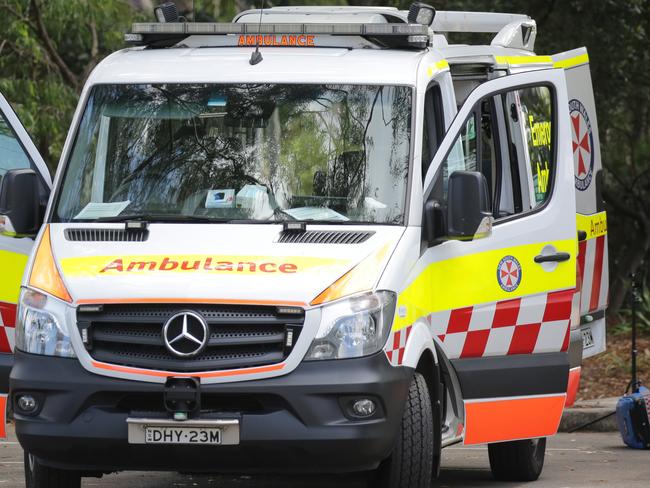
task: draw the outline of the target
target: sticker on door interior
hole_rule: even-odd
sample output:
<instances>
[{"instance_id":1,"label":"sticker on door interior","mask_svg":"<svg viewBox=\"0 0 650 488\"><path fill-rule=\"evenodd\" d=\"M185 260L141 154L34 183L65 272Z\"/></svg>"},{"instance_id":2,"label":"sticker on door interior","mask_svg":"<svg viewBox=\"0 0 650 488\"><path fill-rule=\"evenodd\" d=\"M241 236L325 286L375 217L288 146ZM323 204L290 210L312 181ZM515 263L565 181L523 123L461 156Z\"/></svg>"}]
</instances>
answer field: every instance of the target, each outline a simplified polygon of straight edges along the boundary
<instances>
[{"instance_id":1,"label":"sticker on door interior","mask_svg":"<svg viewBox=\"0 0 650 488\"><path fill-rule=\"evenodd\" d=\"M592 126L585 106L578 99L572 99L569 103L570 114L572 125L572 144L574 159L575 181L575 187L580 191L585 191L589 186L593 178L594 160L594 146Z\"/></svg>"}]
</instances>

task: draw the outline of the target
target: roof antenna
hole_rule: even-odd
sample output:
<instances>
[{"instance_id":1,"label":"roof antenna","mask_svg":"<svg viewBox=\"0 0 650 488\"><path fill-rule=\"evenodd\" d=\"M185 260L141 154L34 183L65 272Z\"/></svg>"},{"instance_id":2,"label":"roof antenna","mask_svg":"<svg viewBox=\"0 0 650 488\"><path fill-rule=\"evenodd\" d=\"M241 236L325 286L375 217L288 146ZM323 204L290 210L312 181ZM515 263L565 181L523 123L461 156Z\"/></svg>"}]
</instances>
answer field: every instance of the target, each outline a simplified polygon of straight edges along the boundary
<instances>
[{"instance_id":1,"label":"roof antenna","mask_svg":"<svg viewBox=\"0 0 650 488\"><path fill-rule=\"evenodd\" d=\"M262 18L265 1L261 0L260 13L260 17L258 27L258 33L256 37L256 46L255 50L251 55L251 57L249 61L250 65L255 65L261 62L263 58L259 50L259 42L261 31Z\"/></svg>"}]
</instances>

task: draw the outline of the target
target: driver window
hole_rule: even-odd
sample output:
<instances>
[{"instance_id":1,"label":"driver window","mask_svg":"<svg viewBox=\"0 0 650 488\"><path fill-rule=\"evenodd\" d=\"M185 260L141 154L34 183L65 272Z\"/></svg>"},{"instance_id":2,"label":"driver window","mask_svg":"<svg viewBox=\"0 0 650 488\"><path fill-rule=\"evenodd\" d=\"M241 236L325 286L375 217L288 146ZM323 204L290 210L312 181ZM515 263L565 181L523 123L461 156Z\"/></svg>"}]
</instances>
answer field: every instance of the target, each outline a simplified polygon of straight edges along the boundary
<instances>
[{"instance_id":1,"label":"driver window","mask_svg":"<svg viewBox=\"0 0 650 488\"><path fill-rule=\"evenodd\" d=\"M533 86L498 94L487 98L477 104L463 126L446 158L438 169L431 196L444 207L447 201L447 189L449 177L454 171L478 171L484 175L490 192L494 219L498 220L529 211L543 204L549 197L555 170L553 132L554 118L552 92L547 86Z\"/></svg>"},{"instance_id":2,"label":"driver window","mask_svg":"<svg viewBox=\"0 0 650 488\"><path fill-rule=\"evenodd\" d=\"M478 167L478 148L477 125L477 116L474 111L465 123L451 150L442 164L438 171L438 176L435 181L432 193L432 197L440 203L446 204L449 176L456 171L477 171Z\"/></svg>"}]
</instances>

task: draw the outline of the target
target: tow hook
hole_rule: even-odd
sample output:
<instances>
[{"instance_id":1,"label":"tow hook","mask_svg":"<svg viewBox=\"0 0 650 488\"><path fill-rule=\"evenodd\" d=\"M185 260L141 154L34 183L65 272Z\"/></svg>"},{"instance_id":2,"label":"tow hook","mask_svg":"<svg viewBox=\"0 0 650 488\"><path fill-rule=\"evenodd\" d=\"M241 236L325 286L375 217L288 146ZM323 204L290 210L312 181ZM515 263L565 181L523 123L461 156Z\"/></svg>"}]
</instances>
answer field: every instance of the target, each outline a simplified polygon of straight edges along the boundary
<instances>
[{"instance_id":1,"label":"tow hook","mask_svg":"<svg viewBox=\"0 0 650 488\"><path fill-rule=\"evenodd\" d=\"M167 411L173 414L174 420L183 421L189 418L198 416L201 408L201 401L200 381L196 378L185 378L169 377L165 383L164 396L164 405Z\"/></svg>"}]
</instances>

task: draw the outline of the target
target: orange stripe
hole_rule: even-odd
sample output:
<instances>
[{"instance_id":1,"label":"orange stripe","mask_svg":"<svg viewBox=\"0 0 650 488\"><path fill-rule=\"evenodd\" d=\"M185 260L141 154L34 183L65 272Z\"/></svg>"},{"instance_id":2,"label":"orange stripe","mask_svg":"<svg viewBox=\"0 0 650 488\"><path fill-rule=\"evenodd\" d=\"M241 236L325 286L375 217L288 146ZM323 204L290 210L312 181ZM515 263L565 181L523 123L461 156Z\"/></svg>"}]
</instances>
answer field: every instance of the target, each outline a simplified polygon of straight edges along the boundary
<instances>
[{"instance_id":1,"label":"orange stripe","mask_svg":"<svg viewBox=\"0 0 650 488\"><path fill-rule=\"evenodd\" d=\"M347 272L339 278L309 303L315 306L357 293L365 291L370 291L374 285L378 277L378 273L384 268L381 267L390 248L390 243L386 243L380 248L369 255Z\"/></svg>"},{"instance_id":2,"label":"orange stripe","mask_svg":"<svg viewBox=\"0 0 650 488\"><path fill-rule=\"evenodd\" d=\"M0 439L6 439L6 403L7 399L6 395L0 395Z\"/></svg>"},{"instance_id":3,"label":"orange stripe","mask_svg":"<svg viewBox=\"0 0 650 488\"><path fill-rule=\"evenodd\" d=\"M466 419L464 444L480 444L494 442L551 436L556 433L560 422L565 402L566 394L552 396L515 398L511 399L489 400L465 403L465 411Z\"/></svg>"},{"instance_id":4,"label":"orange stripe","mask_svg":"<svg viewBox=\"0 0 650 488\"><path fill-rule=\"evenodd\" d=\"M280 363L274 365L241 369L219 371L200 373L180 373L141 369L115 365L94 361L92 363L94 367L101 369L125 373L134 374L157 377L192 377L205 378L224 377L262 373L281 370L285 367L285 363Z\"/></svg>"},{"instance_id":5,"label":"orange stripe","mask_svg":"<svg viewBox=\"0 0 650 488\"><path fill-rule=\"evenodd\" d=\"M567 397L565 407L571 407L575 402L579 388L581 373L581 367L577 367L570 369L569 374L567 392Z\"/></svg>"},{"instance_id":6,"label":"orange stripe","mask_svg":"<svg viewBox=\"0 0 650 488\"><path fill-rule=\"evenodd\" d=\"M252 300L240 299L206 298L111 298L109 299L85 299L77 300L77 305L92 304L111 304L134 303L184 303L207 304L233 304L289 306L304 307L308 305L304 302L275 300L256 299Z\"/></svg>"},{"instance_id":7,"label":"orange stripe","mask_svg":"<svg viewBox=\"0 0 650 488\"><path fill-rule=\"evenodd\" d=\"M33 287L46 292L67 302L73 302L67 290L56 265L52 251L49 225L46 225L35 256L29 280L29 285Z\"/></svg>"}]
</instances>

